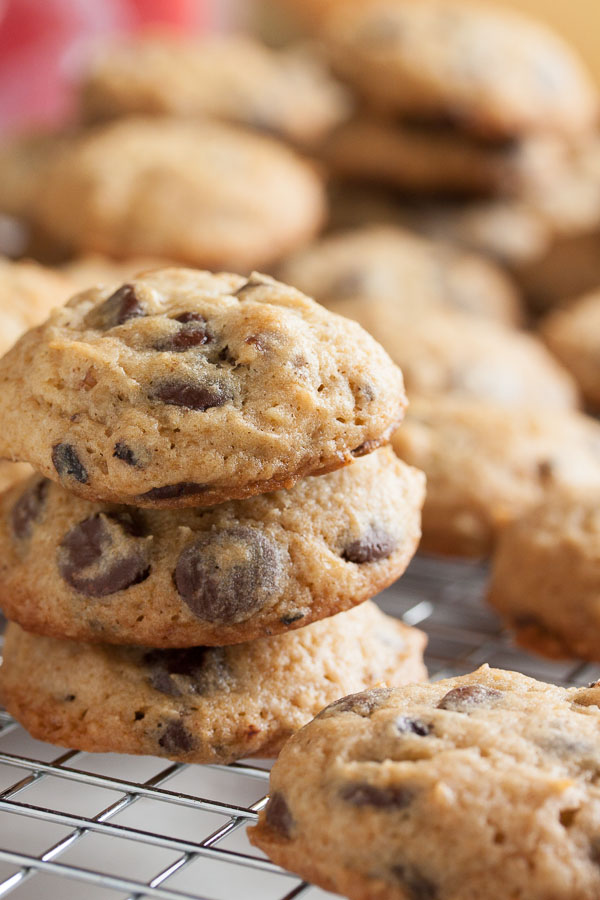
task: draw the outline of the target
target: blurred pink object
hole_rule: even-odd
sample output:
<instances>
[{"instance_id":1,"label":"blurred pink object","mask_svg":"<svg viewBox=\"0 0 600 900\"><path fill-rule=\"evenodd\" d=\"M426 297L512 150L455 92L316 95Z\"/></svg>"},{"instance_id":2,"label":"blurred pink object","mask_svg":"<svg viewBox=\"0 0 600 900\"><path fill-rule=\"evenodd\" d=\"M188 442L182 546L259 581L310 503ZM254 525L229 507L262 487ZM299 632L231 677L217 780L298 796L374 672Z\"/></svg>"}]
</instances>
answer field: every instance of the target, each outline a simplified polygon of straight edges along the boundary
<instances>
[{"instance_id":1,"label":"blurred pink object","mask_svg":"<svg viewBox=\"0 0 600 900\"><path fill-rule=\"evenodd\" d=\"M111 34L132 32L152 25L163 24L188 31L213 29L222 17L219 0L0 0L0 132L20 131L32 126L49 126L62 123L72 111L74 81L91 48Z\"/></svg>"}]
</instances>

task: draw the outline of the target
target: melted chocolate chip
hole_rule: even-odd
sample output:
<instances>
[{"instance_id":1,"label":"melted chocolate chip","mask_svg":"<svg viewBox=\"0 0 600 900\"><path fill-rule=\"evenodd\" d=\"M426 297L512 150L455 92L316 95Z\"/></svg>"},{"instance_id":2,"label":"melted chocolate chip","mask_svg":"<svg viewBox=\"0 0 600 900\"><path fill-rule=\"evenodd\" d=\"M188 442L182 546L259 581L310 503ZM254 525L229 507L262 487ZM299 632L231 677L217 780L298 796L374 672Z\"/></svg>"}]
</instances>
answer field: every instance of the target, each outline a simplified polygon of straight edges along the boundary
<instances>
[{"instance_id":1,"label":"melted chocolate chip","mask_svg":"<svg viewBox=\"0 0 600 900\"><path fill-rule=\"evenodd\" d=\"M134 286L130 284L124 284L99 306L90 311L86 317L85 324L93 328L101 330L107 330L122 324L128 320L137 317L144 316L145 312L136 295Z\"/></svg>"},{"instance_id":2,"label":"melted chocolate chip","mask_svg":"<svg viewBox=\"0 0 600 900\"><path fill-rule=\"evenodd\" d=\"M393 553L397 546L397 540L387 533L377 528L373 528L366 534L362 537L348 544L344 549L342 553L342 558L347 561L358 564L368 563L387 558Z\"/></svg>"},{"instance_id":3,"label":"melted chocolate chip","mask_svg":"<svg viewBox=\"0 0 600 900\"><path fill-rule=\"evenodd\" d=\"M294 825L294 821L291 813L286 801L280 792L274 792L270 797L265 812L267 825L283 837L290 838Z\"/></svg>"},{"instance_id":4,"label":"melted chocolate chip","mask_svg":"<svg viewBox=\"0 0 600 900\"><path fill-rule=\"evenodd\" d=\"M366 441L351 451L351 455L356 458L359 458L363 456L367 455L379 446L377 441Z\"/></svg>"},{"instance_id":5,"label":"melted chocolate chip","mask_svg":"<svg viewBox=\"0 0 600 900\"><path fill-rule=\"evenodd\" d=\"M192 482L180 482L174 484L161 486L150 490L139 496L139 500L162 501L172 499L176 499L187 496L191 496L204 493L208 489L206 485L199 484Z\"/></svg>"},{"instance_id":6,"label":"melted chocolate chip","mask_svg":"<svg viewBox=\"0 0 600 900\"><path fill-rule=\"evenodd\" d=\"M318 715L335 715L348 712L365 717L369 717L376 710L384 706L391 693L390 688L374 688L370 690L354 694L341 698L328 706Z\"/></svg>"},{"instance_id":7,"label":"melted chocolate chip","mask_svg":"<svg viewBox=\"0 0 600 900\"><path fill-rule=\"evenodd\" d=\"M437 900L438 895L438 891L434 883L427 879L417 870L410 866L398 865L391 868L395 878L402 882L410 900Z\"/></svg>"},{"instance_id":8,"label":"melted chocolate chip","mask_svg":"<svg viewBox=\"0 0 600 900\"><path fill-rule=\"evenodd\" d=\"M231 623L245 620L278 595L283 581L283 565L278 547L266 534L255 528L239 526L201 535L181 553L174 574L177 590L194 615L203 620L218 623Z\"/></svg>"},{"instance_id":9,"label":"melted chocolate chip","mask_svg":"<svg viewBox=\"0 0 600 900\"><path fill-rule=\"evenodd\" d=\"M169 753L177 754L183 752L188 752L194 749L197 745L195 737L189 732L180 720L172 720L166 727L158 741L159 746Z\"/></svg>"},{"instance_id":10,"label":"melted chocolate chip","mask_svg":"<svg viewBox=\"0 0 600 900\"><path fill-rule=\"evenodd\" d=\"M138 460L133 450L126 444L122 441L119 441L115 446L113 454L113 457L118 459L133 467L137 467L139 464Z\"/></svg>"},{"instance_id":11,"label":"melted chocolate chip","mask_svg":"<svg viewBox=\"0 0 600 900\"><path fill-rule=\"evenodd\" d=\"M288 626L304 618L306 614L302 613L297 613L281 617L280 620L283 625Z\"/></svg>"},{"instance_id":12,"label":"melted chocolate chip","mask_svg":"<svg viewBox=\"0 0 600 900\"><path fill-rule=\"evenodd\" d=\"M205 320L200 316L196 314L183 314L188 316L195 315L194 319L187 318L182 324L182 327L177 331L171 334L154 344L154 349L163 352L184 352L189 349L209 343L213 339L207 328ZM181 316L177 321L181 321Z\"/></svg>"},{"instance_id":13,"label":"melted chocolate chip","mask_svg":"<svg viewBox=\"0 0 600 900\"><path fill-rule=\"evenodd\" d=\"M103 597L128 588L145 580L150 572L148 557L148 545L136 536L132 514L125 513L114 516L99 513L81 522L70 530L61 541L58 552L58 568L62 578L78 592L93 597Z\"/></svg>"},{"instance_id":14,"label":"melted chocolate chip","mask_svg":"<svg viewBox=\"0 0 600 900\"><path fill-rule=\"evenodd\" d=\"M236 290L233 292L233 296L239 297L245 292L250 289L257 287L263 286L266 282L263 281L256 278L250 278Z\"/></svg>"},{"instance_id":15,"label":"melted chocolate chip","mask_svg":"<svg viewBox=\"0 0 600 900\"><path fill-rule=\"evenodd\" d=\"M56 470L60 477L72 477L78 482L84 484L88 483L88 474L86 469L82 463L74 447L67 443L60 443L53 446L52 451L52 461Z\"/></svg>"},{"instance_id":16,"label":"melted chocolate chip","mask_svg":"<svg viewBox=\"0 0 600 900\"><path fill-rule=\"evenodd\" d=\"M494 705L503 695L501 691L479 684L460 686L448 692L438 703L437 708L447 710L458 712L468 712L472 709L478 707L488 707Z\"/></svg>"},{"instance_id":17,"label":"melted chocolate chip","mask_svg":"<svg viewBox=\"0 0 600 900\"><path fill-rule=\"evenodd\" d=\"M181 314L175 317L175 321L184 324L195 322L199 322L204 323L206 322L205 318L200 313L189 311Z\"/></svg>"},{"instance_id":18,"label":"melted chocolate chip","mask_svg":"<svg viewBox=\"0 0 600 900\"><path fill-rule=\"evenodd\" d=\"M11 519L13 532L18 539L24 539L30 537L33 525L41 515L46 501L49 485L48 479L40 479L29 485L13 507L11 515Z\"/></svg>"},{"instance_id":19,"label":"melted chocolate chip","mask_svg":"<svg viewBox=\"0 0 600 900\"><path fill-rule=\"evenodd\" d=\"M394 724L396 729L399 734L414 734L420 736L427 736L431 731L431 725L425 723L421 720L399 715Z\"/></svg>"},{"instance_id":20,"label":"melted chocolate chip","mask_svg":"<svg viewBox=\"0 0 600 900\"><path fill-rule=\"evenodd\" d=\"M340 791L340 798L355 806L372 806L380 808L386 808L405 809L411 804L414 797L414 791L403 786L380 787L366 783L346 784Z\"/></svg>"},{"instance_id":21,"label":"melted chocolate chip","mask_svg":"<svg viewBox=\"0 0 600 900\"><path fill-rule=\"evenodd\" d=\"M232 393L224 383L203 384L174 380L164 382L156 386L149 395L151 400L158 400L164 403L197 411L205 411L210 408L223 406L232 399Z\"/></svg>"},{"instance_id":22,"label":"melted chocolate chip","mask_svg":"<svg viewBox=\"0 0 600 900\"><path fill-rule=\"evenodd\" d=\"M205 695L212 694L224 689L231 684L231 673L227 664L226 651L222 648L193 647L185 649L161 650L151 650L144 655L143 661L151 670L149 681L152 687L161 692L171 696L180 696L186 693Z\"/></svg>"}]
</instances>

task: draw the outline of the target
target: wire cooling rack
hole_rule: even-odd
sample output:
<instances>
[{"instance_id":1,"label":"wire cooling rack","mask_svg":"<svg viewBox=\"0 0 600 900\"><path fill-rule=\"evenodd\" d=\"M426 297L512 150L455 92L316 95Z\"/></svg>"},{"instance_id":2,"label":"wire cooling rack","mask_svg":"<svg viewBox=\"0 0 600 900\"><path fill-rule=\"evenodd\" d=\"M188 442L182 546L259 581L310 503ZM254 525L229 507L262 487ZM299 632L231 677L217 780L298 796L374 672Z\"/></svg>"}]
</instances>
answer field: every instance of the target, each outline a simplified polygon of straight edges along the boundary
<instances>
[{"instance_id":1,"label":"wire cooling rack","mask_svg":"<svg viewBox=\"0 0 600 900\"><path fill-rule=\"evenodd\" d=\"M0 895L22 900L137 900L148 897L169 900L287 900L300 897L311 900L333 896L302 882L273 865L248 843L244 827L254 821L266 800L268 762L237 763L230 766L188 766L148 757L132 757L65 751L33 740L5 713L0 712ZM516 649L482 600L487 574L484 566L419 558L415 559L403 579L377 599L383 610L425 630L429 636L427 660L432 677L463 674L484 662L559 683L582 684L600 678L600 667L573 661L549 662Z\"/></svg>"}]
</instances>

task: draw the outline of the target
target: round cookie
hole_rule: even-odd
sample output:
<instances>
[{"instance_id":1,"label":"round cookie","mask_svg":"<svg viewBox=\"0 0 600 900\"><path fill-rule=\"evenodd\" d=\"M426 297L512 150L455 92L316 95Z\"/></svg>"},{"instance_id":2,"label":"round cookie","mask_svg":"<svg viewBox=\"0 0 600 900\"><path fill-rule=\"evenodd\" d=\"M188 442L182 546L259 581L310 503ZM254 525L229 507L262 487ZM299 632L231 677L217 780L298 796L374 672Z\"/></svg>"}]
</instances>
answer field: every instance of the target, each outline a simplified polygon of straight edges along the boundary
<instances>
[{"instance_id":1,"label":"round cookie","mask_svg":"<svg viewBox=\"0 0 600 900\"><path fill-rule=\"evenodd\" d=\"M75 252L92 251L116 257L159 256L210 269L226 268L243 271L268 264L309 239L317 231L324 214L324 189L314 170L284 145L240 128L214 122L197 122L155 118L127 118L93 129L70 143L49 166L36 198L35 215L39 224Z\"/></svg>"},{"instance_id":2,"label":"round cookie","mask_svg":"<svg viewBox=\"0 0 600 900\"><path fill-rule=\"evenodd\" d=\"M507 409L492 405L449 398L413 399L406 422L394 435L393 446L401 458L425 471L427 479L427 492L423 513L423 536L421 548L431 552L464 556L483 556L489 553L503 527L518 518L556 488L567 491L600 489L600 423L575 412L535 409Z\"/></svg>"},{"instance_id":3,"label":"round cookie","mask_svg":"<svg viewBox=\"0 0 600 900\"><path fill-rule=\"evenodd\" d=\"M226 764L244 756L275 756L287 738L310 720L323 706L350 690L360 690L386 680L394 685L427 677L421 656L426 640L424 634L381 613L373 603L366 603L356 609L290 634L227 647L163 650L83 644L32 635L11 623L8 627L0 676L0 695L9 712L36 738L90 752L116 752L162 756L185 762Z\"/></svg>"},{"instance_id":4,"label":"round cookie","mask_svg":"<svg viewBox=\"0 0 600 900\"><path fill-rule=\"evenodd\" d=\"M71 495L58 486L37 476L3 496L0 505L0 604L7 615L29 631L76 640L172 647L237 643L299 627L347 609L375 595L401 575L415 552L420 536L420 512L424 497L424 476L397 460L388 446L346 468L319 478L305 478L290 489L211 507L182 510L150 510L94 504Z\"/></svg>"},{"instance_id":5,"label":"round cookie","mask_svg":"<svg viewBox=\"0 0 600 900\"><path fill-rule=\"evenodd\" d=\"M4 138L0 143L0 211L20 219L29 220L32 215L36 195L44 180L47 168L55 155L65 148L68 137L65 132L40 132L22 135L9 139Z\"/></svg>"},{"instance_id":6,"label":"round cookie","mask_svg":"<svg viewBox=\"0 0 600 900\"><path fill-rule=\"evenodd\" d=\"M426 0L417 4L409 0L381 0L334 11L325 23L323 35L335 69L363 95L371 105L389 113L453 122L463 129L490 138L503 138L530 132L554 132L567 135L591 132L597 113L597 96L592 80L566 42L543 25L507 9L480 6L458 0Z\"/></svg>"},{"instance_id":7,"label":"round cookie","mask_svg":"<svg viewBox=\"0 0 600 900\"><path fill-rule=\"evenodd\" d=\"M310 144L322 138L347 115L351 103L346 92L332 77L321 62L304 49L273 50L248 36L234 35L194 38L171 34L139 36L105 47L84 75L81 90L82 116L91 121L133 114L164 115L184 117L209 117L237 123L301 144Z\"/></svg>"},{"instance_id":8,"label":"round cookie","mask_svg":"<svg viewBox=\"0 0 600 900\"><path fill-rule=\"evenodd\" d=\"M452 396L483 400L508 406L528 406L552 409L567 409L578 405L578 394L574 380L535 336L504 327L500 324L455 311L433 311L427 315L407 311L389 298L371 298L367 300L359 298L336 302L330 306L336 313L358 321L387 351L391 357L402 369L409 398L415 395Z\"/></svg>"},{"instance_id":9,"label":"round cookie","mask_svg":"<svg viewBox=\"0 0 600 900\"><path fill-rule=\"evenodd\" d=\"M542 314L555 307L568 306L572 300L597 289L600 284L600 228L590 232L560 237L551 243L546 252L522 265L514 267L513 274L521 288L528 304L535 313Z\"/></svg>"},{"instance_id":10,"label":"round cookie","mask_svg":"<svg viewBox=\"0 0 600 900\"><path fill-rule=\"evenodd\" d=\"M600 744L600 687L562 689L513 672L483 667L471 674L427 684L366 691L333 703L285 745L270 774L270 801L260 814L258 826L249 829L249 839L275 862L322 887L354 900L502 900L525 897L531 900L594 900L600 893L598 838L600 827L600 787L596 784Z\"/></svg>"},{"instance_id":11,"label":"round cookie","mask_svg":"<svg viewBox=\"0 0 600 900\"><path fill-rule=\"evenodd\" d=\"M584 397L593 408L600 409L600 292L596 291L574 303L564 310L557 311L549 315L541 325L541 333L551 350L576 379Z\"/></svg>"},{"instance_id":12,"label":"round cookie","mask_svg":"<svg viewBox=\"0 0 600 900\"><path fill-rule=\"evenodd\" d=\"M319 156L337 178L364 180L392 186L400 190L417 193L461 195L519 194L539 183L539 189L549 189L560 172L565 151L561 142L551 137L531 138L519 141L510 140L494 143L481 141L449 125L387 121L362 115L344 123L330 135L319 149Z\"/></svg>"},{"instance_id":13,"label":"round cookie","mask_svg":"<svg viewBox=\"0 0 600 900\"><path fill-rule=\"evenodd\" d=\"M384 443L401 420L405 403L401 373L379 346L355 324L334 315L294 289L256 273L249 278L182 269L165 269L143 275L119 287L95 288L76 296L38 329L28 332L0 362L0 455L32 463L36 469L83 497L141 506L205 506L293 485L299 477L334 470Z\"/></svg>"},{"instance_id":14,"label":"round cookie","mask_svg":"<svg viewBox=\"0 0 600 900\"><path fill-rule=\"evenodd\" d=\"M518 324L521 319L519 297L508 276L491 262L444 243L430 241L404 229L381 225L366 227L329 236L288 258L279 269L280 277L325 305L334 307L337 301L358 298L367 301L385 297L403 309L428 311L446 308L471 313L512 325Z\"/></svg>"},{"instance_id":15,"label":"round cookie","mask_svg":"<svg viewBox=\"0 0 600 900\"><path fill-rule=\"evenodd\" d=\"M553 495L503 531L494 554L488 599L515 632L518 642L531 650L553 657L571 657L600 661L600 490L586 494Z\"/></svg>"}]
</instances>

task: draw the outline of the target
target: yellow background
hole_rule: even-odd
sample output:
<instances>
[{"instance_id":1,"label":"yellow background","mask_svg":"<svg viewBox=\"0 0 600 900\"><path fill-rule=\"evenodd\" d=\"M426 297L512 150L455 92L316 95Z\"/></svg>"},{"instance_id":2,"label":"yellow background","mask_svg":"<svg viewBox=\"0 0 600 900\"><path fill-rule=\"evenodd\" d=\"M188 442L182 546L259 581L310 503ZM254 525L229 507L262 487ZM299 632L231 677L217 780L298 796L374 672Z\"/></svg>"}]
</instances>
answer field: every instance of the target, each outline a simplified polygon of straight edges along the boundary
<instances>
[{"instance_id":1,"label":"yellow background","mask_svg":"<svg viewBox=\"0 0 600 900\"><path fill-rule=\"evenodd\" d=\"M524 12L528 12L548 22L576 47L580 50L600 84L600 0L495 0L499 4L513 7Z\"/></svg>"}]
</instances>

